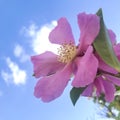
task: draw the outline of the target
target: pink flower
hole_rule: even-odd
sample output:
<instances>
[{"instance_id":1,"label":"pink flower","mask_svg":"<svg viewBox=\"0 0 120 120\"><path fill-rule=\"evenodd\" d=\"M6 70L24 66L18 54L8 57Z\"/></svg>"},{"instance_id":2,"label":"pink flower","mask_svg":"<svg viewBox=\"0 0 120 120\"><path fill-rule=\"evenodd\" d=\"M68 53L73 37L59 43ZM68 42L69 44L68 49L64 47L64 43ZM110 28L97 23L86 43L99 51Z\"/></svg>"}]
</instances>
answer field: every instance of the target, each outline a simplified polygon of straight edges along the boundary
<instances>
[{"instance_id":1,"label":"pink flower","mask_svg":"<svg viewBox=\"0 0 120 120\"><path fill-rule=\"evenodd\" d=\"M86 96L93 97L97 96L98 97L102 94L106 95L105 96L105 100L108 102L112 102L113 101L115 96L114 97L116 90L115 85L116 85L120 86L120 78L107 74L103 74L98 77L96 77L95 81L89 85L88 86L84 91L82 94L82 96Z\"/></svg>"},{"instance_id":2,"label":"pink flower","mask_svg":"<svg viewBox=\"0 0 120 120\"><path fill-rule=\"evenodd\" d=\"M83 87L93 82L95 78L98 66L98 61L94 55L93 52L93 48L91 45L95 39L95 38L99 32L100 27L99 22L99 17L95 15L91 14L88 15L84 13L82 13L78 15L78 24L81 31L80 40L79 39L80 43L77 47L75 44L75 42L70 25L67 20L68 19L64 18L59 19L58 24L51 32L49 36L49 39L52 43L61 45L61 46L58 51L58 55L55 54L51 52L47 51L45 53L31 57L31 61L33 62L34 68L34 74L36 78L40 78L35 87L34 95L38 98L41 98L44 102L48 102L55 99L60 96L63 92L69 81L72 75L74 75L75 76L72 82L72 86L77 87Z\"/></svg>"},{"instance_id":3,"label":"pink flower","mask_svg":"<svg viewBox=\"0 0 120 120\"><path fill-rule=\"evenodd\" d=\"M114 100L114 96L116 91L115 85L120 86L120 76L117 76L119 77L116 76L120 74L113 68L108 65L97 55L98 56L96 56L99 62L99 65L97 75L95 81L89 85L88 86L84 91L82 94L84 96L91 96L91 97L95 95L95 96L99 96L98 97L102 94L106 95L105 96L105 100L108 102L112 102ZM114 33L113 34L112 30L108 30L111 41L116 55L120 61L120 44L116 44L116 37ZM94 95L93 94L94 92Z\"/></svg>"}]
</instances>

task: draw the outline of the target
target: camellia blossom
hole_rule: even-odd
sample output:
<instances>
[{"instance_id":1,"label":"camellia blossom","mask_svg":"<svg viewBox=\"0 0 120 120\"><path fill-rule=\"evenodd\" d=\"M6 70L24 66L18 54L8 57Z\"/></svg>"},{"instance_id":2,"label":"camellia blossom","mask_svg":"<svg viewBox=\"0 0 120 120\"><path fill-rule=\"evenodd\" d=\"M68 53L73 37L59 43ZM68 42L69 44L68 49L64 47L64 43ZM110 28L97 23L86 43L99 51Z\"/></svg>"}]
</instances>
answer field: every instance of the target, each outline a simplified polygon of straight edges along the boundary
<instances>
[{"instance_id":1,"label":"camellia blossom","mask_svg":"<svg viewBox=\"0 0 120 120\"><path fill-rule=\"evenodd\" d=\"M49 36L49 39L51 43L58 44L62 46L58 49L58 55L55 54L49 51L46 51L46 52L39 55L34 56L30 57L34 67L34 74L36 78L40 78L36 85L35 87L34 94L37 98L41 98L44 102L48 102L53 100L60 96L63 92L69 81L72 75L74 77L72 82L72 86L77 87L84 87L89 84L93 83L94 79L95 79L98 67L98 61L94 54L93 55L94 50L93 49L92 44L99 32L100 26L100 20L98 16L94 14L79 13L78 18L78 24L81 32L79 42L78 46L77 44L76 46L75 42L70 25L65 17L58 20L58 24L51 32Z\"/></svg>"},{"instance_id":2,"label":"camellia blossom","mask_svg":"<svg viewBox=\"0 0 120 120\"><path fill-rule=\"evenodd\" d=\"M112 102L114 99L116 90L115 85L120 86L120 74L113 68L108 65L102 60L101 59L98 55L97 58L99 62L99 65L98 70L95 81L89 85L88 86L84 91L82 94L84 96L88 96L92 97L93 95L93 97L97 96L98 97L102 94L106 95L105 96L105 100L108 102ZM111 41L113 46L114 51L119 60L120 60L120 44L116 44L116 37L114 33L113 34L112 30L108 30L108 31L110 38Z\"/></svg>"}]
</instances>

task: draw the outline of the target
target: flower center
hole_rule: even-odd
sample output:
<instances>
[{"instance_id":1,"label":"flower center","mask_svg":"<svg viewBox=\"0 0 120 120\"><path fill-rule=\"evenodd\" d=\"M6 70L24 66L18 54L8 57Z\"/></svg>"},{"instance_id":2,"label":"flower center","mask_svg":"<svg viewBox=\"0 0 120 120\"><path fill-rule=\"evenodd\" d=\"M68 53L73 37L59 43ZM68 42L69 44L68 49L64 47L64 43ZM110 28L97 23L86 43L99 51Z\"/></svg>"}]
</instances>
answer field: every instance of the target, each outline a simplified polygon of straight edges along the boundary
<instances>
[{"instance_id":1,"label":"flower center","mask_svg":"<svg viewBox=\"0 0 120 120\"><path fill-rule=\"evenodd\" d=\"M71 43L67 44L63 44L62 46L59 47L61 48L58 48L58 61L62 62L63 63L67 63L71 61L76 55L77 53L77 49L75 45Z\"/></svg>"}]
</instances>

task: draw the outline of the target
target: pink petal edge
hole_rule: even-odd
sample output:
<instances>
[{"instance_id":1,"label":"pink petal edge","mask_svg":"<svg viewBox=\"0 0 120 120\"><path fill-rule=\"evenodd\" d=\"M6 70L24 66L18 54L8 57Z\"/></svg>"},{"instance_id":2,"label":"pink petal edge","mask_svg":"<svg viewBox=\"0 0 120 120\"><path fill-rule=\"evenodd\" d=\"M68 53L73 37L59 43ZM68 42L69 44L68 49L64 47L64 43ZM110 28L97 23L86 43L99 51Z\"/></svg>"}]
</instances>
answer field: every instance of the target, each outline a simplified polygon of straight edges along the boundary
<instances>
[{"instance_id":1,"label":"pink petal edge","mask_svg":"<svg viewBox=\"0 0 120 120\"><path fill-rule=\"evenodd\" d=\"M98 16L94 14L91 14L81 13L79 14L78 15L78 24L81 32L79 42L80 40L80 44L79 48L80 47L79 49L86 50L88 46L92 44L99 32L100 28L100 20Z\"/></svg>"},{"instance_id":2,"label":"pink petal edge","mask_svg":"<svg viewBox=\"0 0 120 120\"><path fill-rule=\"evenodd\" d=\"M63 92L68 83L69 80L72 72L71 64L67 65L66 65L63 70L59 71L55 74L47 77L43 77L43 78L39 80L35 87L34 94L37 98L41 98L43 100L41 101L48 102L49 102L55 99L60 96Z\"/></svg>"},{"instance_id":3,"label":"pink petal edge","mask_svg":"<svg viewBox=\"0 0 120 120\"><path fill-rule=\"evenodd\" d=\"M66 18L62 18L58 20L58 25L53 29L49 35L49 39L51 43L60 44L61 45L67 43L69 43L67 44L71 43L75 44L74 37L73 36L71 27L69 23Z\"/></svg>"},{"instance_id":4,"label":"pink petal edge","mask_svg":"<svg viewBox=\"0 0 120 120\"><path fill-rule=\"evenodd\" d=\"M77 87L83 87L87 85L88 85L94 81L97 71L98 66L98 62L96 58L93 54L93 52L92 54L93 50L92 46L89 46L84 56L82 57L78 57L75 62L76 62L77 66L77 71L75 75L75 77L72 83L72 86Z\"/></svg>"},{"instance_id":5,"label":"pink petal edge","mask_svg":"<svg viewBox=\"0 0 120 120\"><path fill-rule=\"evenodd\" d=\"M38 78L42 76L50 75L51 74L55 73L60 70L66 65L62 63L60 63L57 59L57 55L49 51L46 51L46 52L39 55L33 56L31 56L31 60L33 64L35 77Z\"/></svg>"}]
</instances>

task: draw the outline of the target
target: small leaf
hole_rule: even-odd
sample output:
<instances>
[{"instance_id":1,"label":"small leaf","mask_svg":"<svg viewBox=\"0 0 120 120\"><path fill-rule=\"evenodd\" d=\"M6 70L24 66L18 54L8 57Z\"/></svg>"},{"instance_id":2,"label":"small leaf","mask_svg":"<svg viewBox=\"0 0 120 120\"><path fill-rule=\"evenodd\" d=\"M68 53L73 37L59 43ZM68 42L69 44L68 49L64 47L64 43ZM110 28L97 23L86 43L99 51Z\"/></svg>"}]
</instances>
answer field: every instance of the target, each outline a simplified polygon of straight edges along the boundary
<instances>
[{"instance_id":1,"label":"small leaf","mask_svg":"<svg viewBox=\"0 0 120 120\"><path fill-rule=\"evenodd\" d=\"M93 44L94 47L98 54L104 62L115 69L119 72L120 72L120 63L114 52L111 41L109 36L108 31L104 23L102 12L102 9L99 9L97 13L97 14L100 18L100 31Z\"/></svg>"},{"instance_id":2,"label":"small leaf","mask_svg":"<svg viewBox=\"0 0 120 120\"><path fill-rule=\"evenodd\" d=\"M80 94L84 91L86 87L77 88L73 87L70 92L70 97L73 104L74 105L75 105L77 101L80 96Z\"/></svg>"}]
</instances>

